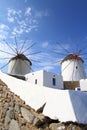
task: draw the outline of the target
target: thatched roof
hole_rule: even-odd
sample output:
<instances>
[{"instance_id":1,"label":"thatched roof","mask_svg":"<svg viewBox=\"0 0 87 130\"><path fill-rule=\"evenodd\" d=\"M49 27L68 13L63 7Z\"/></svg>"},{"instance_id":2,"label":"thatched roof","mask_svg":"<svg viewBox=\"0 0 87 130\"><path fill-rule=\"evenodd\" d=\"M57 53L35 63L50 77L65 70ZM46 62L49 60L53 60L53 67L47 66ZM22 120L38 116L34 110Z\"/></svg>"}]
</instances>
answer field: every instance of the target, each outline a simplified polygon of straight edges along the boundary
<instances>
[{"instance_id":1,"label":"thatched roof","mask_svg":"<svg viewBox=\"0 0 87 130\"><path fill-rule=\"evenodd\" d=\"M16 59L26 60L31 63L29 64L32 65L32 62L23 54L20 54L16 55L16 56L11 58L9 61L10 62L12 60L18 60Z\"/></svg>"},{"instance_id":2,"label":"thatched roof","mask_svg":"<svg viewBox=\"0 0 87 130\"><path fill-rule=\"evenodd\" d=\"M68 55L63 59L61 63L65 62L63 61L72 60L82 60L80 61L84 62L84 60L76 54L70 54Z\"/></svg>"}]
</instances>

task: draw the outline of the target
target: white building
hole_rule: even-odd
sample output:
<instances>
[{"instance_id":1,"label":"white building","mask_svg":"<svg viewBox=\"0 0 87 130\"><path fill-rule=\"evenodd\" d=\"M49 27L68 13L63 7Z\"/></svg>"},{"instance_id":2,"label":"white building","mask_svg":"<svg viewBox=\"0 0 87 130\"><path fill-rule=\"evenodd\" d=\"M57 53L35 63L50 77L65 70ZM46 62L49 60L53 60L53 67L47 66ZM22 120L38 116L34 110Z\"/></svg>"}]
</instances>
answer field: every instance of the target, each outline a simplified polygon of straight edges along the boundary
<instances>
[{"instance_id":1,"label":"white building","mask_svg":"<svg viewBox=\"0 0 87 130\"><path fill-rule=\"evenodd\" d=\"M80 82L80 87L81 91L87 91L87 79L81 79Z\"/></svg>"},{"instance_id":2,"label":"white building","mask_svg":"<svg viewBox=\"0 0 87 130\"><path fill-rule=\"evenodd\" d=\"M62 68L61 72L62 70L63 81L79 81L81 79L85 79L86 77L85 71L83 65L84 62L83 59L76 54L70 54L68 55L63 59L61 63L62 65L61 70Z\"/></svg>"},{"instance_id":3,"label":"white building","mask_svg":"<svg viewBox=\"0 0 87 130\"><path fill-rule=\"evenodd\" d=\"M54 73L49 72L42 70L34 72L33 72L25 75L27 81L33 84L40 86L44 86L57 89L63 89L63 80L61 75L58 75Z\"/></svg>"}]
</instances>

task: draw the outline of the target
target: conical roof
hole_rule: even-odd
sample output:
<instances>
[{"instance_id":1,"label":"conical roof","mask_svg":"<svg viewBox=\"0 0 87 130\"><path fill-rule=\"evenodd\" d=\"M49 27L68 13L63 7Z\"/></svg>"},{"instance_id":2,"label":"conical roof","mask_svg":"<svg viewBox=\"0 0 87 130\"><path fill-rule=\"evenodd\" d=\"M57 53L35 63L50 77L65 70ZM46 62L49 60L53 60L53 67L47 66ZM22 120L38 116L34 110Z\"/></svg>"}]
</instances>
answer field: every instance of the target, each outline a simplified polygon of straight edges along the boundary
<instances>
[{"instance_id":1,"label":"conical roof","mask_svg":"<svg viewBox=\"0 0 87 130\"><path fill-rule=\"evenodd\" d=\"M20 54L16 55L16 56L11 58L9 61L9 62L16 59L17 61L17 59L26 60L31 63L29 64L32 65L32 62L23 54Z\"/></svg>"},{"instance_id":2,"label":"conical roof","mask_svg":"<svg viewBox=\"0 0 87 130\"><path fill-rule=\"evenodd\" d=\"M63 59L61 63L65 62L63 61L72 60L82 60L80 61L84 62L84 60L76 54L70 54L68 55Z\"/></svg>"}]
</instances>

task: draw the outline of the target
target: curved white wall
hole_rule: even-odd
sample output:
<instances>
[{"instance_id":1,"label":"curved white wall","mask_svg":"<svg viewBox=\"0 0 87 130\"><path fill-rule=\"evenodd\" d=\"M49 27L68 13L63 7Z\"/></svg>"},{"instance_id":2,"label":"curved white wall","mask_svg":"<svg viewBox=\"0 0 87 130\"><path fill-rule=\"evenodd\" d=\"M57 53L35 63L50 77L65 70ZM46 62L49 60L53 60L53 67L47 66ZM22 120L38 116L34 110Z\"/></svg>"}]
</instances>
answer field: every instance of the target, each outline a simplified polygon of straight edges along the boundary
<instances>
[{"instance_id":1,"label":"curved white wall","mask_svg":"<svg viewBox=\"0 0 87 130\"><path fill-rule=\"evenodd\" d=\"M12 60L9 62L8 72L9 74L18 75L24 75L30 72L31 68L30 62L26 60L16 59Z\"/></svg>"},{"instance_id":2,"label":"curved white wall","mask_svg":"<svg viewBox=\"0 0 87 130\"><path fill-rule=\"evenodd\" d=\"M62 63L61 71L62 71L63 80L66 81L79 81L81 79L85 79L86 77L85 71L83 66L83 62L81 60L77 60L73 59L71 60L67 60L63 62Z\"/></svg>"}]
</instances>

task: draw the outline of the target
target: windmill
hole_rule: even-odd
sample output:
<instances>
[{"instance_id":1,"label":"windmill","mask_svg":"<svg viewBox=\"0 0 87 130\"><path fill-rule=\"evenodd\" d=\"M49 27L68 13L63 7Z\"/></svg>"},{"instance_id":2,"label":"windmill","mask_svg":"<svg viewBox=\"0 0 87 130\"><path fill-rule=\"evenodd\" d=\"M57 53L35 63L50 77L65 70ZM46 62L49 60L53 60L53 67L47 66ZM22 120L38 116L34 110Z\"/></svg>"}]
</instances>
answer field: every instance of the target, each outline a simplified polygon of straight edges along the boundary
<instances>
[{"instance_id":1,"label":"windmill","mask_svg":"<svg viewBox=\"0 0 87 130\"><path fill-rule=\"evenodd\" d=\"M31 62L24 54L20 53L19 55L19 53L14 57L12 57L9 61L8 74L15 75L24 75L30 72L31 71L31 67L32 63Z\"/></svg>"},{"instance_id":2,"label":"windmill","mask_svg":"<svg viewBox=\"0 0 87 130\"><path fill-rule=\"evenodd\" d=\"M33 43L29 46L26 48L24 47L26 43L26 40L25 40L19 50L18 45L16 38L15 36L15 43L16 47L14 48L6 41L4 40L6 45L10 48L13 53L11 53L8 51L6 51L0 50L0 52L2 52L6 54L9 54L11 57L6 65L2 66L1 69L3 69L7 64L8 66L8 73L9 75L13 75L14 77L14 75L19 76L17 75L22 76L23 76L31 71L32 62L31 61L28 57L30 55L32 55L40 53L41 52L29 53L27 52L36 44L34 43ZM35 61L34 59L33 61ZM29 54L26 54L27 53Z\"/></svg>"},{"instance_id":3,"label":"windmill","mask_svg":"<svg viewBox=\"0 0 87 130\"><path fill-rule=\"evenodd\" d=\"M85 58L82 58L82 55L84 55L87 53L83 53L84 48L83 50L83 48L79 50L75 51L77 52L72 52L71 54L70 50L66 49L62 44L58 43L57 42L58 47L62 48L63 53L62 51L62 53L57 50L54 52L59 55L57 56L63 55L63 57L61 61L61 73L63 77L63 81L79 81L81 79L85 79L86 77L86 75L84 67L84 60L83 59Z\"/></svg>"},{"instance_id":4,"label":"windmill","mask_svg":"<svg viewBox=\"0 0 87 130\"><path fill-rule=\"evenodd\" d=\"M65 57L64 58L61 63L61 67L63 79L65 81L79 81L81 79L85 79L86 77L85 71L83 66L84 60L80 57L78 56L80 55L74 54L70 54Z\"/></svg>"}]
</instances>

